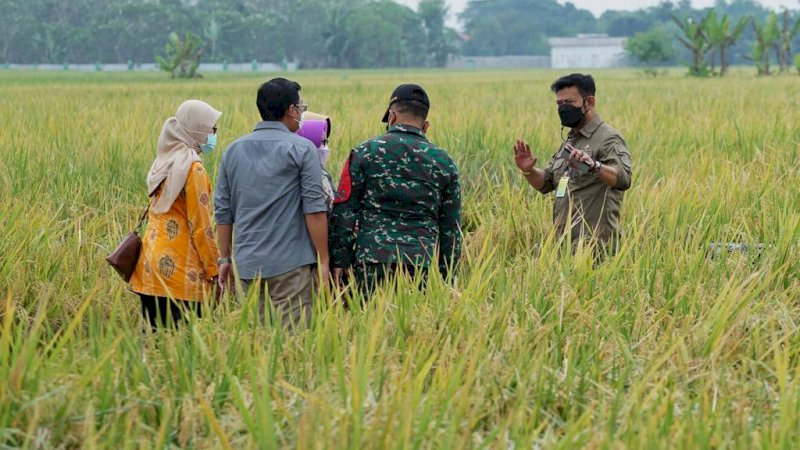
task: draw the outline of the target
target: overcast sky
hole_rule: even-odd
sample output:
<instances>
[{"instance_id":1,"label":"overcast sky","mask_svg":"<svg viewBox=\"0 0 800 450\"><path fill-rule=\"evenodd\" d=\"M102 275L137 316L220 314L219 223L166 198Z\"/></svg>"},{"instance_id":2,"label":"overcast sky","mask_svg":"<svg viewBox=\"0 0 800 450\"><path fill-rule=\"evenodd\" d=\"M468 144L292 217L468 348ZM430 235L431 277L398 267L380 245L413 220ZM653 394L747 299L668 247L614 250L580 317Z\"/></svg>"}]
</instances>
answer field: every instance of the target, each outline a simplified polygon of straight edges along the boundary
<instances>
[{"instance_id":1,"label":"overcast sky","mask_svg":"<svg viewBox=\"0 0 800 450\"><path fill-rule=\"evenodd\" d=\"M596 16L598 16L607 9L620 10L635 10L659 4L662 0L570 0L576 7L589 10ZM800 0L758 0L758 2L767 7L776 9L783 6L793 9L800 9ZM469 0L447 0L451 10L451 16L449 19L449 24L455 27L457 14L463 10ZM715 3L714 0L692 0L692 5L698 8L711 6ZM419 0L395 0L400 3L408 5L415 8ZM566 3L566 0L559 0L559 3Z\"/></svg>"}]
</instances>

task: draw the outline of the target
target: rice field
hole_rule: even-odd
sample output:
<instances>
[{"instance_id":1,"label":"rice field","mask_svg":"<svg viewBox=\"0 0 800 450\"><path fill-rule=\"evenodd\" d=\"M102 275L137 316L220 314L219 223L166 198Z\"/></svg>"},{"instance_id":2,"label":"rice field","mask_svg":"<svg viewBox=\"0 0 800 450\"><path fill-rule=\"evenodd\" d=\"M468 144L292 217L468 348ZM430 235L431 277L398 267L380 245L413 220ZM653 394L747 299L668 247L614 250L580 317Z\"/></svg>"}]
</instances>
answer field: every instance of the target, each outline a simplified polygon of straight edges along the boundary
<instances>
[{"instance_id":1,"label":"rice field","mask_svg":"<svg viewBox=\"0 0 800 450\"><path fill-rule=\"evenodd\" d=\"M159 74L64 74L0 71L0 448L227 448L500 448L504 449L575 448L799 448L800 440L800 104L797 76L758 78L747 68L722 79L690 79L679 70L654 80L630 71L596 71L598 112L625 136L634 159L634 179L621 211L626 240L618 256L594 268L589 254L562 252L552 232L552 198L532 191L512 163L512 144L518 136L527 139L542 166L557 149L560 128L549 84L563 73L550 71L293 72L310 110L333 116L331 171L337 175L351 147L382 130L381 117L392 89L401 82L418 82L427 89L432 101L430 138L450 151L460 166L464 187L465 252L456 289L435 278L423 294L404 285L379 291L368 308L348 312L333 304L341 294L321 292L311 329L291 335L276 327L257 325L252 298L238 304L227 298L206 316L176 331L142 336L138 302L103 259L134 224L146 200L144 180L162 123L185 98L201 98L224 112L219 127L219 147L205 162L213 178L225 146L259 121L254 93L268 75L212 75L197 81L171 81ZM707 253L710 242L764 243L762 252Z\"/></svg>"}]
</instances>

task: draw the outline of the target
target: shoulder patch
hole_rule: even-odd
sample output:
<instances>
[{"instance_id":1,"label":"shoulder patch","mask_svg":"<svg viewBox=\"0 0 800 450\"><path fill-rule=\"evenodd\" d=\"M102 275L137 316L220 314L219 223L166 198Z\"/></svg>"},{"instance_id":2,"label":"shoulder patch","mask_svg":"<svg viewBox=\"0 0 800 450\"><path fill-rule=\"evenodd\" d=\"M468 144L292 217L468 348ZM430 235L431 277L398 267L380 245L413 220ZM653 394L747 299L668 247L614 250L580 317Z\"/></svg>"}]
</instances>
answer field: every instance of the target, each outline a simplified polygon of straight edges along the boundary
<instances>
[{"instance_id":1,"label":"shoulder patch","mask_svg":"<svg viewBox=\"0 0 800 450\"><path fill-rule=\"evenodd\" d=\"M631 170L632 166L632 161L631 156L628 150L624 147L615 146L614 148L620 160L623 165L627 170Z\"/></svg>"}]
</instances>

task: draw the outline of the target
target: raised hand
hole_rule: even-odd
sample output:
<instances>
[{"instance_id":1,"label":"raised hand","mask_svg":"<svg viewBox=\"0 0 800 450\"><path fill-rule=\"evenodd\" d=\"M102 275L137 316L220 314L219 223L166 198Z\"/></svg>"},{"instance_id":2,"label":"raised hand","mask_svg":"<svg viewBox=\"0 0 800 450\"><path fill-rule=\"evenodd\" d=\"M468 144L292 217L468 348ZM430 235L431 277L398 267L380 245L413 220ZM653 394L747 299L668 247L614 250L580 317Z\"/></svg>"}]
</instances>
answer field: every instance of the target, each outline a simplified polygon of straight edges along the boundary
<instances>
[{"instance_id":1,"label":"raised hand","mask_svg":"<svg viewBox=\"0 0 800 450\"><path fill-rule=\"evenodd\" d=\"M517 139L514 148L514 158L516 166L523 172L531 172L535 166L538 158L532 155L529 145L524 141L520 139Z\"/></svg>"}]
</instances>

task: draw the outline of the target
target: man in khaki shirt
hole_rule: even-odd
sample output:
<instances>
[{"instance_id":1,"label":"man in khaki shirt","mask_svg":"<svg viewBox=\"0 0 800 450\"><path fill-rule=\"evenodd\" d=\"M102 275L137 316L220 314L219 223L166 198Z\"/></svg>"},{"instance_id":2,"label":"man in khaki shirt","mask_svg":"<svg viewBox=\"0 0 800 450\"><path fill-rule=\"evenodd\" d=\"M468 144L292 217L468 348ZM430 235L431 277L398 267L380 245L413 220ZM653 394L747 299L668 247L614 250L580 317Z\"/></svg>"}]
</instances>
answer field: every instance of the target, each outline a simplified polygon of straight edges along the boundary
<instances>
[{"instance_id":1,"label":"man in khaki shirt","mask_svg":"<svg viewBox=\"0 0 800 450\"><path fill-rule=\"evenodd\" d=\"M569 224L573 244L583 240L600 244L600 248L609 253L616 252L621 234L619 215L625 191L630 187L632 166L631 157L624 140L618 132L602 120L596 110L595 83L591 75L573 74L557 79L550 88L556 95L556 102L562 126L570 128L567 138L544 169L535 168L537 158L531 155L530 145L518 139L514 147L515 163L531 186L544 194L556 191L553 212L557 235L563 235Z\"/></svg>"}]
</instances>

